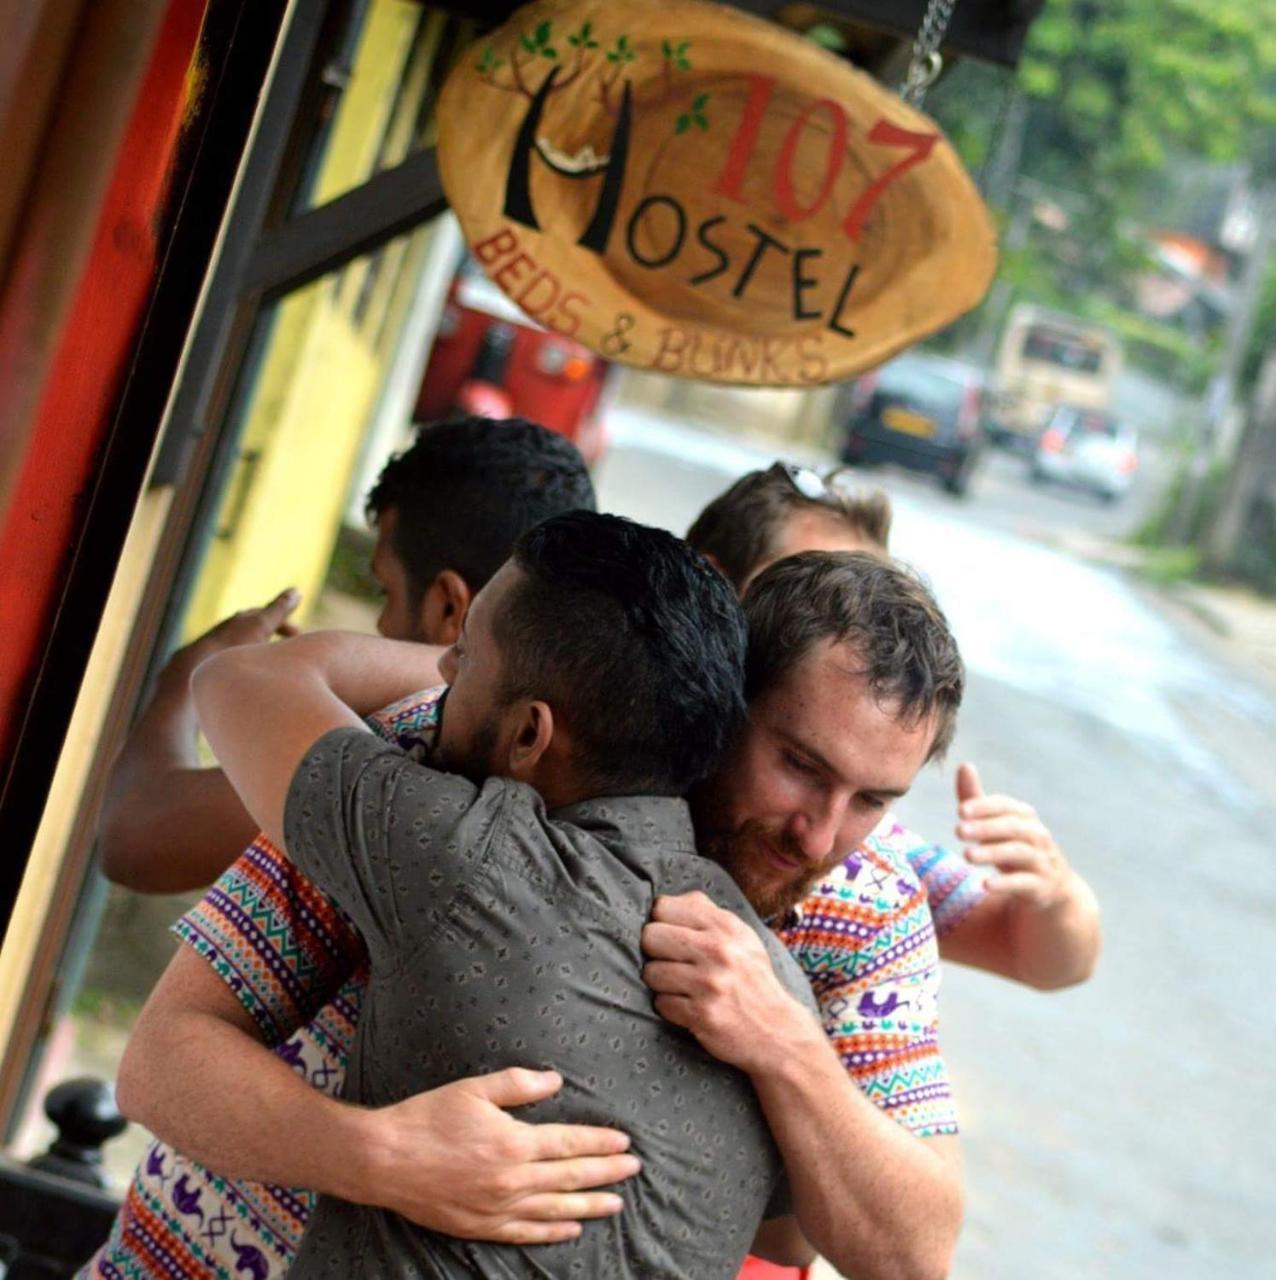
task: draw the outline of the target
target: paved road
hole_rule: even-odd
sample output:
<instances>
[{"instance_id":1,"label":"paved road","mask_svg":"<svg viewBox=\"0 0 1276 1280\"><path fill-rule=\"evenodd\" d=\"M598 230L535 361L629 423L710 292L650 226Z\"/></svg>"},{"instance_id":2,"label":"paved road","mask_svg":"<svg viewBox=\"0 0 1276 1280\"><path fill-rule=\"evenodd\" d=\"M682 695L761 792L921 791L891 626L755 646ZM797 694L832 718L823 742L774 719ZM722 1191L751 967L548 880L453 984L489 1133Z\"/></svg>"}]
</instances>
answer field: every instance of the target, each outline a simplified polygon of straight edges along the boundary
<instances>
[{"instance_id":1,"label":"paved road","mask_svg":"<svg viewBox=\"0 0 1276 1280\"><path fill-rule=\"evenodd\" d=\"M1210 653L1114 572L1077 562L1039 540L1078 527L1100 534L1121 533L1155 494L1154 473L1123 507L1104 508L1072 495L1037 492L1024 484L1012 459L994 456L967 502L956 501L920 480L879 472L897 505L895 549L929 574L959 636L971 673L969 697L951 760L977 760L987 783L1035 802L1104 903L1106 943L1100 974L1081 990L1044 996L954 966L947 971L943 1008L947 1055L961 1093L969 1209L956 1269L957 1280L1247 1280L1276 1275L1271 1153L1276 1144L1276 1019L1267 981L1276 968L1276 709L1265 691ZM769 452L622 414L599 481L604 506L681 531L706 499ZM915 828L942 840L952 826L952 765L926 771L900 810Z\"/></svg>"}]
</instances>

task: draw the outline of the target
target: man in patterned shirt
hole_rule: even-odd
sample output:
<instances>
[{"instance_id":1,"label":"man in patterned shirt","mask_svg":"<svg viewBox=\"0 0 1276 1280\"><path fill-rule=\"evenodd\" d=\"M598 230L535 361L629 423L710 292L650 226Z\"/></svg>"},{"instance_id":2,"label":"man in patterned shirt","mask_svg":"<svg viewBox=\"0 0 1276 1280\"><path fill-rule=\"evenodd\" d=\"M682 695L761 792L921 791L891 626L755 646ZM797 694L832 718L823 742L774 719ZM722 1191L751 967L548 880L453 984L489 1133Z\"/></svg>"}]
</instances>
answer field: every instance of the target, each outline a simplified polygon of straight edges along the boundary
<instances>
[{"instance_id":1,"label":"man in patterned shirt","mask_svg":"<svg viewBox=\"0 0 1276 1280\"><path fill-rule=\"evenodd\" d=\"M1031 806L1010 796L985 796L973 763L957 768L958 837L971 843L964 856L913 834L888 812L868 839L838 866L839 851L854 846L853 830L830 831L799 820L820 797L788 805L793 867L770 892L776 907L810 896L771 922L809 975L824 1013L825 1029L858 1086L904 1126L918 1135L955 1131L955 1117L935 1117L933 1110L951 1105L939 1058L933 1000L938 984L937 954L1047 990L1082 982L1092 972L1100 947L1099 912L1093 892L1067 861ZM892 515L889 499L881 491L855 495L806 468L779 462L743 476L706 507L688 532L688 539L742 591L772 563L805 550L866 550L886 555ZM701 906L689 919L712 938L714 925L730 934L731 923ZM799 1274L751 1259L746 1276L778 1280ZM703 1001L687 1014L702 1020L713 1016L712 1001Z\"/></svg>"},{"instance_id":2,"label":"man in patterned shirt","mask_svg":"<svg viewBox=\"0 0 1276 1280\"><path fill-rule=\"evenodd\" d=\"M967 844L965 856L908 832L889 814L883 825L894 846L905 848L912 873L925 886L942 957L978 967L1046 991L1082 982L1092 973L1100 947L1099 909L1091 889L1065 858L1032 806L1014 797L985 794L974 764L964 763L957 770L958 838ZM745 475L712 501L690 527L686 538L743 592L755 577L774 561L807 550L866 550L886 554L892 516L889 500L882 492L854 495L807 468L781 462Z\"/></svg>"}]
</instances>

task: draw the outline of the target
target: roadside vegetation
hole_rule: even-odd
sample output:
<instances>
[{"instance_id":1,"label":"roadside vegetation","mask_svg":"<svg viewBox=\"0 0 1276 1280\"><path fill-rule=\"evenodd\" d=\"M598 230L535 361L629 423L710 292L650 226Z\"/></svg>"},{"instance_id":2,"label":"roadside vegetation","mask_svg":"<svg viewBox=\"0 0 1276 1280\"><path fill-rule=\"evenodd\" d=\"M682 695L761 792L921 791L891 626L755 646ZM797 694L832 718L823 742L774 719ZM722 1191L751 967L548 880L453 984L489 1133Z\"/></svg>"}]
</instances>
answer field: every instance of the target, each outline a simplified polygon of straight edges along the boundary
<instances>
[{"instance_id":1,"label":"roadside vegetation","mask_svg":"<svg viewBox=\"0 0 1276 1280\"><path fill-rule=\"evenodd\" d=\"M942 337L939 344L987 366L1006 316L1017 302L1033 302L1103 324L1123 337L1127 362L1173 389L1180 402L1177 474L1160 509L1135 536L1154 575L1240 580L1276 594L1276 138L1276 32L1271 5L1244 0L1052 0L1032 27L1015 77L984 65L960 64L933 89L926 105L952 138L1001 223L1003 256L997 281L984 304ZM1148 306L1147 281L1166 268L1166 245L1198 249L1210 268L1197 279L1183 276L1184 306Z\"/></svg>"}]
</instances>

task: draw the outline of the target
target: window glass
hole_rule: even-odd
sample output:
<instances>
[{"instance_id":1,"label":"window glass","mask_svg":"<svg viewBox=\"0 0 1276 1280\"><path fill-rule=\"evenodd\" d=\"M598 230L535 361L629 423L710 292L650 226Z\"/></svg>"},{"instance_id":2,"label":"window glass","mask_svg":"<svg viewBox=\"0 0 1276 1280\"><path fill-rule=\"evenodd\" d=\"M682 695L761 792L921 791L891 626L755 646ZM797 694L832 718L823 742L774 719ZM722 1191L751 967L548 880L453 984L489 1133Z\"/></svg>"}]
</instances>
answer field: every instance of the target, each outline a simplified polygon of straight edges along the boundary
<instances>
[{"instance_id":1,"label":"window glass","mask_svg":"<svg viewBox=\"0 0 1276 1280\"><path fill-rule=\"evenodd\" d=\"M967 384L958 374L917 361L899 361L882 369L878 390L882 394L905 397L914 402L938 410L950 407L960 401Z\"/></svg>"},{"instance_id":2,"label":"window glass","mask_svg":"<svg viewBox=\"0 0 1276 1280\"><path fill-rule=\"evenodd\" d=\"M1023 351L1023 358L1053 365L1076 372L1087 373L1097 373L1103 363L1104 347L1100 344L1045 326L1034 326L1027 333Z\"/></svg>"},{"instance_id":3,"label":"window glass","mask_svg":"<svg viewBox=\"0 0 1276 1280\"><path fill-rule=\"evenodd\" d=\"M1103 413L1080 411L1074 429L1085 436L1115 439L1119 433L1116 421L1108 415Z\"/></svg>"},{"instance_id":4,"label":"window glass","mask_svg":"<svg viewBox=\"0 0 1276 1280\"><path fill-rule=\"evenodd\" d=\"M381 171L399 165L414 151L435 145L434 105L448 68L474 37L475 23L408 0L374 0L370 4L353 6L348 26L326 66L319 73L322 105L308 143L296 204L298 210L318 206L339 197Z\"/></svg>"},{"instance_id":5,"label":"window glass","mask_svg":"<svg viewBox=\"0 0 1276 1280\"><path fill-rule=\"evenodd\" d=\"M406 439L419 372L425 353L432 324L421 325L423 310L436 316L443 287L423 288L432 275L449 278L456 259L456 234L436 219L284 297L261 315L251 367L240 378L237 454L229 470L187 608L182 639L189 639L240 608L263 603L288 584L302 588L303 602L294 619L307 628L323 626L373 631L378 608L366 572L366 545L351 552L342 536L352 490L366 486L365 472ZM22 1159L46 1148L54 1134L42 1113L43 1098L54 1084L79 1075L113 1080L132 1022L175 948L168 926L200 895L140 896L96 881L89 893L97 899L72 945L80 954L63 966L62 983L74 995L51 1033L12 1146ZM117 1192L125 1185L150 1136L134 1125L105 1148L107 1174ZM180 832L173 832L174 856L180 856Z\"/></svg>"}]
</instances>

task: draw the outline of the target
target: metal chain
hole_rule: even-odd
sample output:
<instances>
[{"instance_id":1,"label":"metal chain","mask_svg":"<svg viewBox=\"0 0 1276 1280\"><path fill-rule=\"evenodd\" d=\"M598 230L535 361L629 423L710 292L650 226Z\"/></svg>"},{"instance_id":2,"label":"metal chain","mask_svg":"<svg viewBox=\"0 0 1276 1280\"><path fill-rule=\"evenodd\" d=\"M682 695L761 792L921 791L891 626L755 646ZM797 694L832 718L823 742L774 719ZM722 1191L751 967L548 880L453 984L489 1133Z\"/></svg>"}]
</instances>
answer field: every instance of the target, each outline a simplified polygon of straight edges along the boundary
<instances>
[{"instance_id":1,"label":"metal chain","mask_svg":"<svg viewBox=\"0 0 1276 1280\"><path fill-rule=\"evenodd\" d=\"M899 92L904 101L915 107L920 107L930 86L935 82L943 68L943 58L939 51L939 47L947 30L956 0L929 0L918 34L912 46L910 62Z\"/></svg>"}]
</instances>

